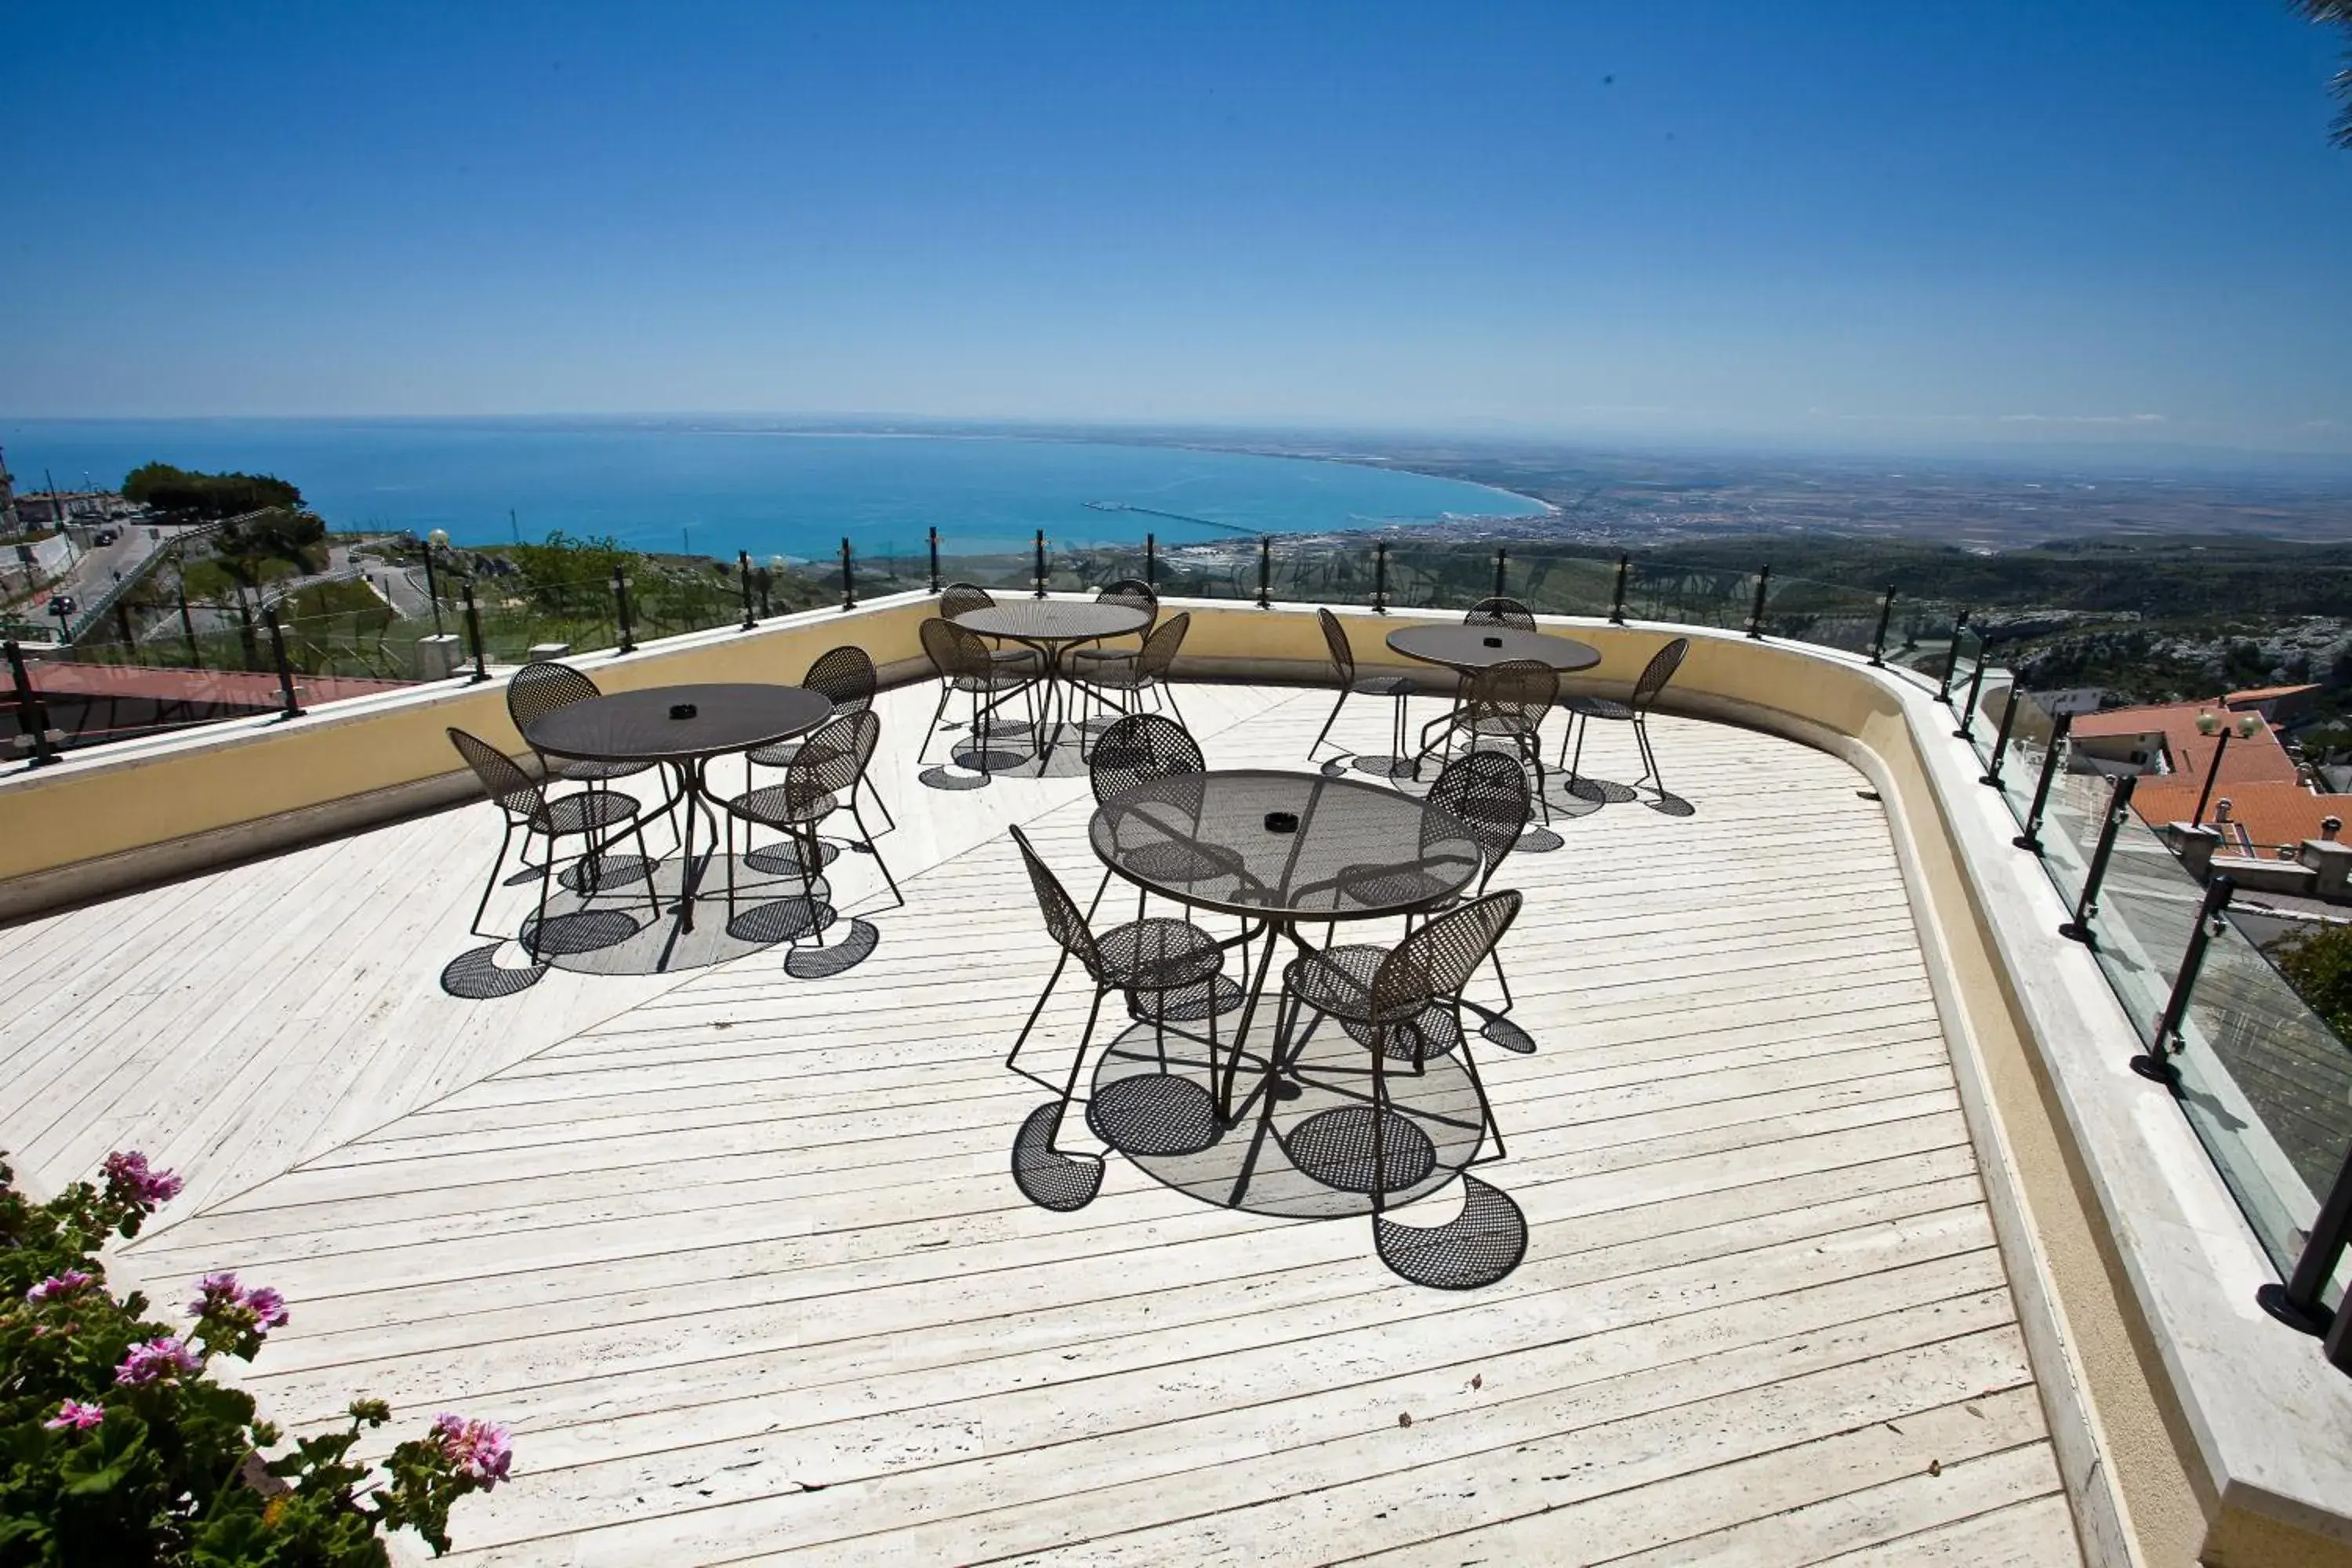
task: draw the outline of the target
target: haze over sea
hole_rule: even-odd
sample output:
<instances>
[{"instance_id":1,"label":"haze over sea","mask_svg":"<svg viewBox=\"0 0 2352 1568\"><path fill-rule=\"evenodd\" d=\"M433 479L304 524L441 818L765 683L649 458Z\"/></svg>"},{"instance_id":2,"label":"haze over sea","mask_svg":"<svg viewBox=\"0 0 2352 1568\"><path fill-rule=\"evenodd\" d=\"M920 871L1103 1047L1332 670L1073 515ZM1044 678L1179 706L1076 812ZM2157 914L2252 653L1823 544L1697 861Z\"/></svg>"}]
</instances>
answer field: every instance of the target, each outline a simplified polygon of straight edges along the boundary
<instances>
[{"instance_id":1,"label":"haze over sea","mask_svg":"<svg viewBox=\"0 0 2352 1568\"><path fill-rule=\"evenodd\" d=\"M1346 463L1171 447L926 433L810 431L747 423L593 420L17 420L0 422L0 439L20 489L80 489L85 478L111 489L137 464L154 459L191 468L274 473L294 483L333 529L444 530L462 544L537 540L558 529L574 536L608 535L634 548L723 555L827 557L846 535L863 553L918 552L932 526L950 553L1019 547L1042 527L1055 543L1139 541L1148 531L1174 544L1252 533L1318 531L1437 521L1447 516L1524 516L1544 511L1541 502L1475 484ZM1087 502L1117 502L1151 513L1097 510Z\"/></svg>"}]
</instances>

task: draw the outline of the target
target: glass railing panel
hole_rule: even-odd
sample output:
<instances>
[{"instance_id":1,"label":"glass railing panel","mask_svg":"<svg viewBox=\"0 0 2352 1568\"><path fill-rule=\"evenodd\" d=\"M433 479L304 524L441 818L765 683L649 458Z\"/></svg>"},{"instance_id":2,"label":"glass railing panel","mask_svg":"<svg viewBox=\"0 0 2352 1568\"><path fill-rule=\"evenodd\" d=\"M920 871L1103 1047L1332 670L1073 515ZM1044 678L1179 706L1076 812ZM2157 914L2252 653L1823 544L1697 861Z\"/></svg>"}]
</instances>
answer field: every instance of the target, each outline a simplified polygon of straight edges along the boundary
<instances>
[{"instance_id":1,"label":"glass railing panel","mask_svg":"<svg viewBox=\"0 0 2352 1568\"><path fill-rule=\"evenodd\" d=\"M1276 541L1271 557L1272 598L1277 603L1368 607L1373 603L1376 574L1375 551L1371 541L1352 538L1337 541Z\"/></svg>"},{"instance_id":2,"label":"glass railing panel","mask_svg":"<svg viewBox=\"0 0 2352 1568\"><path fill-rule=\"evenodd\" d=\"M1629 568L1624 612L1629 620L1667 622L1745 632L1753 603L1755 574L1729 569L1679 566L1664 562L1635 560Z\"/></svg>"},{"instance_id":3,"label":"glass railing panel","mask_svg":"<svg viewBox=\"0 0 2352 1568\"><path fill-rule=\"evenodd\" d=\"M1492 594L1492 552L1476 548L1402 547L1392 544L1388 552L1388 600L1391 609L1427 611L1465 611Z\"/></svg>"},{"instance_id":4,"label":"glass railing panel","mask_svg":"<svg viewBox=\"0 0 2352 1568\"><path fill-rule=\"evenodd\" d=\"M2204 892L2200 885L2183 869L2161 837L2134 816L2120 827L2097 899L2094 952L2142 1042L2150 1042L2198 920Z\"/></svg>"},{"instance_id":5,"label":"glass railing panel","mask_svg":"<svg viewBox=\"0 0 2352 1568\"><path fill-rule=\"evenodd\" d=\"M1773 576L1769 583L1765 613L1760 629L1766 637L1811 643L1861 654L1870 653L1875 637L1885 595L1815 580Z\"/></svg>"},{"instance_id":6,"label":"glass railing panel","mask_svg":"<svg viewBox=\"0 0 2352 1568\"><path fill-rule=\"evenodd\" d=\"M2225 920L2210 941L2190 1000L2183 1049L2174 1059L2181 1074L2180 1100L2185 1111L2282 1275L2292 1271L2318 1208L2352 1146L2352 1050L2303 1002L2269 958L2234 924Z\"/></svg>"},{"instance_id":7,"label":"glass railing panel","mask_svg":"<svg viewBox=\"0 0 2352 1568\"><path fill-rule=\"evenodd\" d=\"M1539 614L1605 618L1612 604L1616 573L1615 557L1573 555L1530 551L1507 552L1503 571L1507 595L1519 599Z\"/></svg>"}]
</instances>

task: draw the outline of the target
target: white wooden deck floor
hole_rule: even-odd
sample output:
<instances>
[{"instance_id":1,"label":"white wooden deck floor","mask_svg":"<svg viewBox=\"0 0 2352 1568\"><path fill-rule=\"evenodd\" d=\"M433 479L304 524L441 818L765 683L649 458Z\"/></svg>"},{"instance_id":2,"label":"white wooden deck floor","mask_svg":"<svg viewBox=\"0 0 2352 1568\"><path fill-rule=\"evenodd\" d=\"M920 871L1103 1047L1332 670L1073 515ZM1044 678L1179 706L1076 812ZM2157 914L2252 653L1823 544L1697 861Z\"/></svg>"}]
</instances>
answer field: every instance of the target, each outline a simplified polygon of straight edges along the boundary
<instances>
[{"instance_id":1,"label":"white wooden deck floor","mask_svg":"<svg viewBox=\"0 0 2352 1568\"><path fill-rule=\"evenodd\" d=\"M288 1294L295 1314L245 1379L278 1419L324 1422L360 1392L391 1398L404 1427L451 1408L515 1426L517 1480L459 1513L460 1560L488 1563L714 1563L777 1557L898 1562L2062 1563L2079 1559L1882 816L1843 763L1760 734L1662 718L1654 735L1689 817L1622 803L1556 825L1563 847L1514 858L1501 879L1530 900L1506 948L1533 1055L1480 1054L1512 1149L1483 1172L1526 1210L1533 1238L1517 1272L1477 1293L1416 1289L1381 1267L1363 1220L1279 1220L1207 1206L1113 1160L1100 1198L1075 1215L1032 1207L1009 1179L1013 1133L1042 1094L1000 1064L1053 959L1003 825L1022 820L1074 887L1092 889L1083 779L1009 780L967 794L924 789L908 753L932 693L887 695L881 784L902 827L882 840L908 907L858 906L881 933L867 961L825 981L790 978L774 951L684 975L549 974L515 996L464 1002L440 990L497 837L487 805L386 829L0 932L0 984L37 1001L0 1024L0 1141L37 1187L86 1174L109 1147L138 1146L187 1173L192 1188L119 1267L167 1301L205 1270L232 1267ZM1328 694L1188 687L1181 698L1213 765L1297 765ZM1031 1048L1041 1069L1067 1063L1086 997L1066 984ZM1630 778L1630 739L1600 732L1587 767ZM1340 737L1377 746L1385 710L1360 700ZM878 882L861 857L835 862L845 906Z\"/></svg>"}]
</instances>

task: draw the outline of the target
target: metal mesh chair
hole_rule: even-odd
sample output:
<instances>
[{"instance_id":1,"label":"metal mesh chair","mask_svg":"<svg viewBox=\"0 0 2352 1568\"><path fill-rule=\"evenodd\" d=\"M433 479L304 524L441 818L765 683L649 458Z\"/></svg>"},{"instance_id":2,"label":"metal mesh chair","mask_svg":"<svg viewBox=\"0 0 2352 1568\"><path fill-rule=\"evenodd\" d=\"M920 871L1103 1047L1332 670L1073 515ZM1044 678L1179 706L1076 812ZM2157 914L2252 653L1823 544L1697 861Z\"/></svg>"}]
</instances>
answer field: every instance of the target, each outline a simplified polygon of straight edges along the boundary
<instances>
[{"instance_id":1,"label":"metal mesh chair","mask_svg":"<svg viewBox=\"0 0 2352 1568\"><path fill-rule=\"evenodd\" d=\"M1477 602L1465 616L1463 624L1496 626L1531 632L1537 629L1532 610L1522 602L1507 596L1491 596Z\"/></svg>"},{"instance_id":2,"label":"metal mesh chair","mask_svg":"<svg viewBox=\"0 0 2352 1568\"><path fill-rule=\"evenodd\" d=\"M1089 784L1097 805L1106 805L1142 784L1171 777L1202 774L1205 770L1204 757L1197 742L1181 724L1159 713L1138 713L1118 720L1095 741L1089 761ZM1178 882L1231 873L1241 865L1239 858L1207 846L1187 843L1172 837L1137 860L1139 868L1148 868L1157 880ZM1108 868L1087 913L1091 919L1114 875ZM1145 912L1147 895L1138 889L1138 916Z\"/></svg>"},{"instance_id":3,"label":"metal mesh chair","mask_svg":"<svg viewBox=\"0 0 2352 1568\"><path fill-rule=\"evenodd\" d=\"M725 801L729 919L734 919L736 893L734 825L739 819L747 824L747 851L750 827L767 826L793 837L805 887L812 884L824 860L817 829L831 815L846 806L858 831L852 847L874 858L899 907L906 901L862 817L858 797L880 735L880 719L869 710L835 716L808 734L787 765L782 781ZM811 927L822 946L822 926L812 919Z\"/></svg>"},{"instance_id":4,"label":"metal mesh chair","mask_svg":"<svg viewBox=\"0 0 2352 1568\"><path fill-rule=\"evenodd\" d=\"M528 726L550 712L604 695L593 679L573 668L552 660L529 663L509 679L506 699L510 718L528 743ZM610 762L554 758L538 752L543 772L549 776L593 784L646 772L653 764L641 762Z\"/></svg>"},{"instance_id":5,"label":"metal mesh chair","mask_svg":"<svg viewBox=\"0 0 2352 1568\"><path fill-rule=\"evenodd\" d=\"M1140 639L1148 636L1158 616L1159 604L1157 593L1150 585L1139 580L1129 579L1117 582L1097 593L1096 603L1129 605L1143 611L1150 616L1136 635L1139 640L1133 646L1097 646L1074 649L1069 658L1075 669L1089 672L1108 663L1132 662L1140 653Z\"/></svg>"},{"instance_id":6,"label":"metal mesh chair","mask_svg":"<svg viewBox=\"0 0 2352 1568\"><path fill-rule=\"evenodd\" d=\"M1367 944L1339 946L1304 954L1285 966L1283 1008L1269 1067L1270 1075L1291 1055L1290 1036L1303 1012L1315 1014L1298 1043L1326 1016L1351 1026L1370 1047L1374 1095L1368 1113L1353 1109L1327 1112L1293 1131L1295 1138L1325 1118L1354 1118L1353 1142L1369 1142L1369 1163L1354 1161L1378 1215L1391 1186L1412 1184L1391 1179L1399 1174L1390 1157L1391 1107L1387 1087L1387 1063L1409 1058L1417 1072L1424 1066L1432 1010L1450 1015L1465 1068L1479 1103L1482 1121L1472 1158L1492 1131L1496 1159L1505 1156L1505 1143L1461 1023L1461 994L1472 974L1491 954L1519 911L1523 897L1513 889L1486 895L1432 921L1391 949Z\"/></svg>"},{"instance_id":7,"label":"metal mesh chair","mask_svg":"<svg viewBox=\"0 0 2352 1568\"><path fill-rule=\"evenodd\" d=\"M1534 774L1533 795L1549 822L1549 807L1545 801L1546 773L1540 760L1540 724L1558 700L1559 674L1551 666L1538 660L1505 660L1474 674L1456 710L1446 717L1445 744L1449 752L1458 739L1473 751L1484 745L1506 744Z\"/></svg>"},{"instance_id":8,"label":"metal mesh chair","mask_svg":"<svg viewBox=\"0 0 2352 1568\"><path fill-rule=\"evenodd\" d=\"M1183 611L1156 625L1131 662L1105 662L1077 682L1083 689L1097 695L1127 715L1139 710L1143 696L1151 694L1156 704L1164 701L1167 710L1181 724L1183 717L1173 697L1170 670L1189 630L1191 613Z\"/></svg>"},{"instance_id":9,"label":"metal mesh chair","mask_svg":"<svg viewBox=\"0 0 2352 1568\"><path fill-rule=\"evenodd\" d=\"M1330 656L1339 695L1328 717L1307 751L1310 762L1328 736L1349 695L1360 694L1393 699L1391 763L1391 771L1405 754L1407 724L1406 699L1414 688L1411 679L1402 676L1380 676L1359 679L1346 627L1330 609L1318 606L1317 615Z\"/></svg>"},{"instance_id":10,"label":"metal mesh chair","mask_svg":"<svg viewBox=\"0 0 2352 1568\"><path fill-rule=\"evenodd\" d=\"M1166 1068L1167 993L1213 985L1223 965L1223 947L1207 931L1187 921L1166 918L1138 920L1097 934L1019 826L1009 829L1021 855L1048 931L1062 951L1054 970L1005 1061L1012 1070L1070 960L1076 957L1094 987L1093 1001L1053 1121L1041 1147L1045 1154L1060 1155L1053 1142L1074 1098L1104 1000L1115 991L1128 994L1130 1016L1152 1023L1163 1074ZM1216 1013L1209 1015L1209 1074L1213 1079L1218 1048ZM1023 1073L1049 1089L1051 1082ZM1033 1138L1032 1160L1039 1152Z\"/></svg>"},{"instance_id":11,"label":"metal mesh chair","mask_svg":"<svg viewBox=\"0 0 2352 1568\"><path fill-rule=\"evenodd\" d=\"M845 645L824 651L813 662L800 682L803 687L830 700L835 717L866 711L872 705L878 688L877 672L870 656L861 646ZM747 753L747 788L751 787L750 766L786 767L803 743L798 739L756 748ZM889 829L896 826L886 804L877 794L876 800Z\"/></svg>"},{"instance_id":12,"label":"metal mesh chair","mask_svg":"<svg viewBox=\"0 0 2352 1568\"><path fill-rule=\"evenodd\" d=\"M940 617L951 621L960 616L973 610L995 607L996 600L987 589L968 584L952 584L941 591L939 613ZM1030 673L1042 673L1043 658L1035 649L1024 647L992 647L983 639L982 645L991 658L1000 663L1028 668Z\"/></svg>"},{"instance_id":13,"label":"metal mesh chair","mask_svg":"<svg viewBox=\"0 0 2352 1568\"><path fill-rule=\"evenodd\" d=\"M643 837L640 803L627 794L596 789L550 799L541 785L501 751L467 731L451 726L445 732L505 818L501 843L469 930L479 936L499 937L505 933L484 931L480 925L518 828L523 833L525 851L533 833L548 837L549 847L541 869L540 898L527 946L538 957L551 891L557 841L566 837L583 837L588 842L579 858L583 868L581 889L583 906L597 893L604 835L625 828L635 837L646 869L646 889L655 921L660 918L659 900L654 891L653 861Z\"/></svg>"},{"instance_id":14,"label":"metal mesh chair","mask_svg":"<svg viewBox=\"0 0 2352 1568\"><path fill-rule=\"evenodd\" d=\"M1647 716L1689 652L1689 638L1677 637L1661 647L1647 663L1625 700L1580 694L1566 697L1563 703L1569 712L1569 733L1563 734L1561 751L1572 790L1577 784L1585 729L1593 719L1631 723L1645 770L1633 784L1636 791L1643 781L1654 782L1663 800L1666 794L1647 732ZM1570 734L1575 736L1575 750L1571 756L1569 750Z\"/></svg>"},{"instance_id":15,"label":"metal mesh chair","mask_svg":"<svg viewBox=\"0 0 2352 1568\"><path fill-rule=\"evenodd\" d=\"M971 730L978 742L982 773L992 771L991 743L994 710L1003 703L1021 695L1028 698L1032 735L1038 733L1034 693L1039 676L1038 666L1010 663L992 658L984 642L975 634L943 617L926 619L918 630L924 650L941 679L940 697L916 760L919 765L952 695L961 691L971 697Z\"/></svg>"}]
</instances>

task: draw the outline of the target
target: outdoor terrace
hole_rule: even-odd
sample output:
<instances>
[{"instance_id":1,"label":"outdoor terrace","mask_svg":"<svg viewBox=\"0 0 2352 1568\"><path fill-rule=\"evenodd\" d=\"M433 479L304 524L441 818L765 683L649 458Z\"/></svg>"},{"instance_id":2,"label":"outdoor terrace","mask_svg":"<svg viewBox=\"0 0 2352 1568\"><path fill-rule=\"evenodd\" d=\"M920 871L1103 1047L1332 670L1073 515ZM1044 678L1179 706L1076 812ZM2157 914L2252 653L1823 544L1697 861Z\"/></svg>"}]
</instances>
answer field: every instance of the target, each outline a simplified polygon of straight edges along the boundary
<instances>
[{"instance_id":1,"label":"outdoor terrace","mask_svg":"<svg viewBox=\"0 0 2352 1568\"><path fill-rule=\"evenodd\" d=\"M1919 715L1932 696L1845 659L1704 636L1674 711L1654 721L1670 797L1567 795L1497 878L1528 899L1504 947L1527 1052L1475 1042L1510 1152L1478 1171L1526 1215L1528 1255L1501 1283L1464 1294L1414 1287L1382 1268L1366 1219L1242 1213L1115 1158L1093 1204L1061 1214L1025 1202L1010 1172L1013 1134L1045 1094L1003 1062L1055 957L1005 829L1021 824L1083 901L1100 871L1085 837L1092 803L1075 756L979 781L914 757L934 689L886 689L876 782L898 826L878 841L908 899L896 909L864 856L832 860L828 948L647 935L537 965L466 932L499 823L448 772L442 723L499 734L495 687L396 694L11 778L0 810L55 812L51 868L11 867L23 897L121 887L5 931L0 1141L37 1190L84 1175L110 1148L140 1147L191 1184L115 1268L165 1300L218 1268L278 1286L295 1313L245 1378L268 1415L299 1428L373 1393L409 1416L454 1408L516 1427L517 1479L456 1521L463 1562L1023 1561L2131 1562L2281 1542L2326 1562L2330 1455L2260 1448L2262 1416L2227 1406L2231 1375L2286 1435L2352 1431L2352 1405L2313 1346L2251 1309L2263 1257L2176 1113L2116 1112L2146 1143L2133 1167L2068 1100L2079 1062L2032 1055L2060 1021L2090 1016L2072 1047L2100 1051L2130 1031L2081 950L2004 931L2004 904L2052 893L1981 849L1987 792L1954 794ZM1300 768L1330 695L1310 688L1311 618L1205 607L1180 702L1213 767ZM589 661L607 687L800 671L816 649L855 635L901 677L921 601ZM1065 984L1023 1060L1056 1077L1076 1039L1087 994ZM2198 1343L2180 1334L2182 1244L2236 1321ZM1622 682L1661 630L1582 627ZM1619 782L1640 772L1629 737L1597 727L1586 771ZM1358 699L1334 739L1382 750L1384 705ZM2153 1168L2137 1201L2177 1203L2191 1225L2107 1206ZM516 882L491 906L515 930L536 889ZM1446 1190L1399 1216L1434 1225L1459 1201Z\"/></svg>"}]
</instances>

